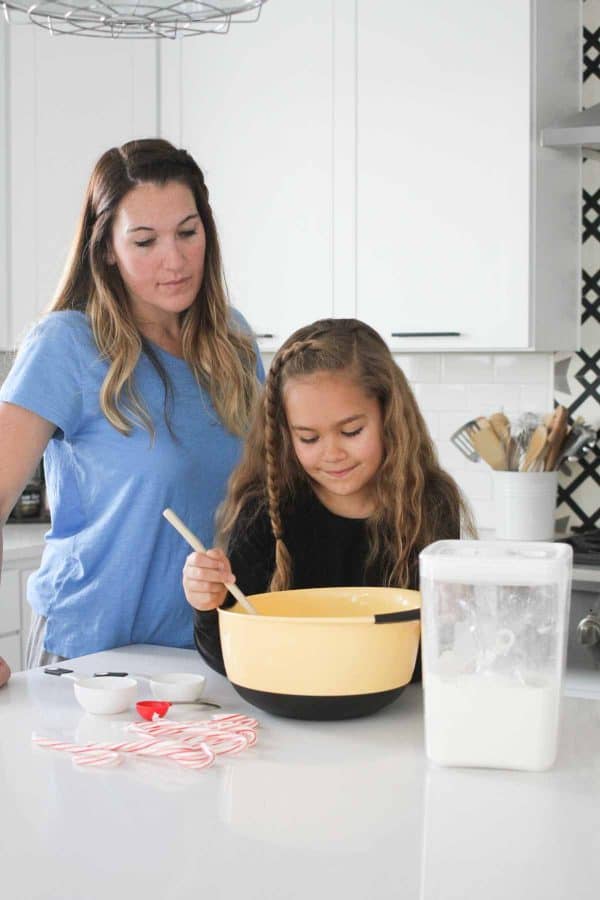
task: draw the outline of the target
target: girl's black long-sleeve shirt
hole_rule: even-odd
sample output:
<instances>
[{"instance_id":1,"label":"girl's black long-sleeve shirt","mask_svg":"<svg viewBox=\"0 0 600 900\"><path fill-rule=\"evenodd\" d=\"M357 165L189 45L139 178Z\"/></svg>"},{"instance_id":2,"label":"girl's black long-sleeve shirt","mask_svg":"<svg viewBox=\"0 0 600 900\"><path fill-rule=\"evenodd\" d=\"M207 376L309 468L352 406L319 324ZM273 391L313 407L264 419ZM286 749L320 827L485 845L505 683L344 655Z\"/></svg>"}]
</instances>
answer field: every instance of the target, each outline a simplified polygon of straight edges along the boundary
<instances>
[{"instance_id":1,"label":"girl's black long-sleeve shirt","mask_svg":"<svg viewBox=\"0 0 600 900\"><path fill-rule=\"evenodd\" d=\"M346 518L332 513L321 504L311 489L296 498L292 509L283 516L284 539L292 561L292 585L294 589L325 587L376 586L384 583L383 573L377 561L367 570L366 563L369 551L366 520ZM257 502L246 504L230 537L228 556L239 587L246 595L268 592L275 561L275 543L267 510ZM194 610L194 636L196 647L209 666L225 675L216 609L204 612ZM411 578L407 587L416 589L418 585L418 562L415 557L410 568ZM439 535L438 539L459 537L451 523L453 516L448 519L448 533ZM223 606L232 605L235 601L228 595ZM420 677L420 663L415 670L414 680Z\"/></svg>"}]
</instances>

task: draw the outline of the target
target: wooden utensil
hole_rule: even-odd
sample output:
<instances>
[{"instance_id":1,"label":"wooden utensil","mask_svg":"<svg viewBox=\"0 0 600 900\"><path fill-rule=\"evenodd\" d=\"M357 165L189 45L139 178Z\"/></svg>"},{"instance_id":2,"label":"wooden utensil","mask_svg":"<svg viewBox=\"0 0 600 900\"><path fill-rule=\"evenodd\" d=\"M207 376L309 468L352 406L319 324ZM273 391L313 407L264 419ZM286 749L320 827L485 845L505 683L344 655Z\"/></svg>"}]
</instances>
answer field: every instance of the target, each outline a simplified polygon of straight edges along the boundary
<instances>
[{"instance_id":1,"label":"wooden utensil","mask_svg":"<svg viewBox=\"0 0 600 900\"><path fill-rule=\"evenodd\" d=\"M501 442L505 451L506 457L506 467L509 471L518 469L518 445L515 439L511 434L511 426L508 417L502 412L492 413L488 418L488 421Z\"/></svg>"},{"instance_id":2,"label":"wooden utensil","mask_svg":"<svg viewBox=\"0 0 600 900\"><path fill-rule=\"evenodd\" d=\"M471 434L471 440L476 450L483 459L489 464L492 469L499 470L507 470L507 457L506 452L500 440L487 419L483 417L476 420L479 426L479 430L473 430Z\"/></svg>"},{"instance_id":3,"label":"wooden utensil","mask_svg":"<svg viewBox=\"0 0 600 900\"><path fill-rule=\"evenodd\" d=\"M206 553L205 547L196 535L192 532L187 527L172 509L167 508L163 511L163 515L171 525L175 528L194 550L201 552ZM234 584L227 584L223 582L228 590L245 609L249 614L258 615L258 612L241 590Z\"/></svg>"},{"instance_id":4,"label":"wooden utensil","mask_svg":"<svg viewBox=\"0 0 600 900\"><path fill-rule=\"evenodd\" d=\"M526 472L535 471L542 462L546 453L548 432L546 426L542 425L538 425L534 430L526 450L521 466L520 471Z\"/></svg>"},{"instance_id":5,"label":"wooden utensil","mask_svg":"<svg viewBox=\"0 0 600 900\"><path fill-rule=\"evenodd\" d=\"M559 405L555 410L549 425L548 444L548 449L546 457L545 466L545 471L551 471L556 468L560 453L567 434L568 420L568 414L565 407Z\"/></svg>"},{"instance_id":6,"label":"wooden utensil","mask_svg":"<svg viewBox=\"0 0 600 900\"><path fill-rule=\"evenodd\" d=\"M488 418L489 423L505 448L507 449L510 438L511 431L510 426L510 422L506 415L501 412L497 412L490 415Z\"/></svg>"}]
</instances>

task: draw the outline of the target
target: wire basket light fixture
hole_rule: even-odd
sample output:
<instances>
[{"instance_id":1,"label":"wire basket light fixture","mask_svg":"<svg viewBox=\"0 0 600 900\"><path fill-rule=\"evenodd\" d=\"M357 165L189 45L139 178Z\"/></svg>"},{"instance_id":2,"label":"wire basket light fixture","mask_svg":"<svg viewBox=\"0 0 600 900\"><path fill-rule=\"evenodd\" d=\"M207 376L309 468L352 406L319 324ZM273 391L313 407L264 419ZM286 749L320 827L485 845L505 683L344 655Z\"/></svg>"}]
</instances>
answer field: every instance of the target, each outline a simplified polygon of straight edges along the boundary
<instances>
[{"instance_id":1,"label":"wire basket light fixture","mask_svg":"<svg viewBox=\"0 0 600 900\"><path fill-rule=\"evenodd\" d=\"M47 29L53 36L72 35L100 38L160 38L175 39L207 33L224 34L228 32L231 24L257 22L265 0L189 0L80 0L40 0L36 3L25 0L0 0L0 8L9 24L24 24L28 22Z\"/></svg>"}]
</instances>

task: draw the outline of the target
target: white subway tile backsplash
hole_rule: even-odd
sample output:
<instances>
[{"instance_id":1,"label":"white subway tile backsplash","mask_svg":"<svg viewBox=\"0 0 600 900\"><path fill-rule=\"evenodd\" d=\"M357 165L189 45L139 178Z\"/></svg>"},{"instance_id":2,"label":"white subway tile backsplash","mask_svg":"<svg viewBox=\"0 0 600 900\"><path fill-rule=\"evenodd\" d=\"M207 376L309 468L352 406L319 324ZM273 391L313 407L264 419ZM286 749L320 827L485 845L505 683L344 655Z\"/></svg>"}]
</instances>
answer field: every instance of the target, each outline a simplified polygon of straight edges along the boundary
<instances>
[{"instance_id":1,"label":"white subway tile backsplash","mask_svg":"<svg viewBox=\"0 0 600 900\"><path fill-rule=\"evenodd\" d=\"M494 363L492 354L447 354L442 357L442 382L447 383L475 383L490 382L494 380Z\"/></svg>"},{"instance_id":2,"label":"white subway tile backsplash","mask_svg":"<svg viewBox=\"0 0 600 900\"><path fill-rule=\"evenodd\" d=\"M394 358L396 362L400 367L409 381L413 384L422 383L438 383L441 379L441 357L437 354L395 354Z\"/></svg>"},{"instance_id":3,"label":"white subway tile backsplash","mask_svg":"<svg viewBox=\"0 0 600 900\"><path fill-rule=\"evenodd\" d=\"M553 407L553 401L551 385L545 386L530 385L521 387L521 410L542 413L550 412Z\"/></svg>"},{"instance_id":4,"label":"white subway tile backsplash","mask_svg":"<svg viewBox=\"0 0 600 900\"><path fill-rule=\"evenodd\" d=\"M493 354L495 381L501 383L522 383L543 384L552 383L553 374L552 369L553 355L544 353L529 354L523 353L519 354Z\"/></svg>"},{"instance_id":5,"label":"white subway tile backsplash","mask_svg":"<svg viewBox=\"0 0 600 900\"><path fill-rule=\"evenodd\" d=\"M463 385L419 384L414 385L415 394L420 405L423 410L435 410L439 411L458 410L468 408L467 388Z\"/></svg>"},{"instance_id":6,"label":"white subway tile backsplash","mask_svg":"<svg viewBox=\"0 0 600 900\"><path fill-rule=\"evenodd\" d=\"M456 479L461 489L466 495L471 504L481 501L489 501L492 499L493 487L489 469L485 463L481 462L476 464L471 464L471 469L462 471Z\"/></svg>"},{"instance_id":7,"label":"white subway tile backsplash","mask_svg":"<svg viewBox=\"0 0 600 900\"><path fill-rule=\"evenodd\" d=\"M473 417L490 414L496 411L519 408L521 398L520 389L517 385L509 384L481 384L468 386L468 408L472 410Z\"/></svg>"},{"instance_id":8,"label":"white subway tile backsplash","mask_svg":"<svg viewBox=\"0 0 600 900\"><path fill-rule=\"evenodd\" d=\"M436 446L440 465L458 480L459 476L465 471L469 472L477 464L470 461L449 441L441 439L436 442Z\"/></svg>"},{"instance_id":9,"label":"white subway tile backsplash","mask_svg":"<svg viewBox=\"0 0 600 900\"><path fill-rule=\"evenodd\" d=\"M462 410L458 411L439 412L439 439L448 441L451 435L469 421L474 418L470 410Z\"/></svg>"},{"instance_id":10,"label":"white subway tile backsplash","mask_svg":"<svg viewBox=\"0 0 600 900\"><path fill-rule=\"evenodd\" d=\"M471 502L471 508L474 516L477 529L495 529L496 525L496 520L495 509L493 500L477 500Z\"/></svg>"},{"instance_id":11,"label":"white subway tile backsplash","mask_svg":"<svg viewBox=\"0 0 600 900\"><path fill-rule=\"evenodd\" d=\"M427 425L430 435L434 440L444 435L440 435L440 415L438 412L429 410L421 409L421 411Z\"/></svg>"}]
</instances>

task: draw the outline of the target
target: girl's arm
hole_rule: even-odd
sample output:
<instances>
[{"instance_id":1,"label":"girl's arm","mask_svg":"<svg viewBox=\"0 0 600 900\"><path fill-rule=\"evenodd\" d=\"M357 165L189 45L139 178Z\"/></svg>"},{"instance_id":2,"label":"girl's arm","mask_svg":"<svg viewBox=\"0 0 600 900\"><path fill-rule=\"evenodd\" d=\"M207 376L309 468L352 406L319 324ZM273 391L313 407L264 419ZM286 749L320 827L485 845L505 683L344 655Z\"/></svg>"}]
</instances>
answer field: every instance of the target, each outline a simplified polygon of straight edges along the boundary
<instances>
[{"instance_id":1,"label":"girl's arm","mask_svg":"<svg viewBox=\"0 0 600 900\"><path fill-rule=\"evenodd\" d=\"M274 541L267 512L262 510L255 514L256 506L243 510L232 532L229 542L229 560L231 569L241 590L248 595L266 592L269 586L274 565ZM196 608L194 612L194 638L197 649L208 664L221 674L225 674L218 623L218 615L215 608L202 611ZM225 607L232 605L236 601L228 593L221 604Z\"/></svg>"}]
</instances>

